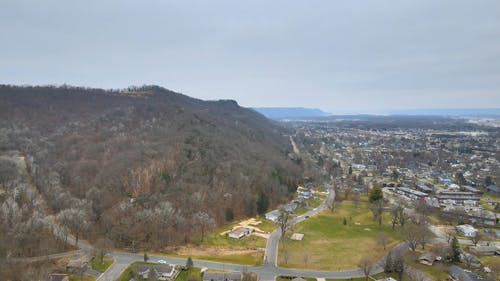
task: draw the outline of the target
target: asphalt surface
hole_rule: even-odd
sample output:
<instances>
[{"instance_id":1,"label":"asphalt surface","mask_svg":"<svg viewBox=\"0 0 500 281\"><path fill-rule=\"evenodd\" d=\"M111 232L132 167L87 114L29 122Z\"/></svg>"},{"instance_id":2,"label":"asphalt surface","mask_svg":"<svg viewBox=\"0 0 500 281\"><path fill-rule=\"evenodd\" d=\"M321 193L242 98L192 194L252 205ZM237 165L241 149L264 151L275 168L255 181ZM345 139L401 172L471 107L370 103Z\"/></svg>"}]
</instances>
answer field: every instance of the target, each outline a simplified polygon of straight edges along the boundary
<instances>
[{"instance_id":1,"label":"asphalt surface","mask_svg":"<svg viewBox=\"0 0 500 281\"><path fill-rule=\"evenodd\" d=\"M263 263L264 265L277 267L278 245L281 238L281 232L279 228L277 228L271 233L266 245L266 249ZM327 208L327 203L330 200L335 200L335 192L331 189L329 189L328 196L321 205L314 209L309 211L302 215L295 218L290 221L290 225L289 227L303 221L308 218L318 214Z\"/></svg>"},{"instance_id":2,"label":"asphalt surface","mask_svg":"<svg viewBox=\"0 0 500 281\"><path fill-rule=\"evenodd\" d=\"M271 234L268 240L263 265L261 266L251 266L218 262L199 260L193 260L194 266L202 268L204 267L217 270L249 272L254 272L258 274L261 280L266 281L274 280L278 276L299 276L338 279L355 278L364 277L364 273L359 269L340 271L329 271L281 268L277 266L278 246L281 234L280 230L276 229ZM115 281L121 273L132 263L138 261L143 261L143 254L123 253L115 252L110 254L115 259L115 263L104 273L96 280L101 281ZM290 221L290 227L309 218L318 214L327 208L327 202L335 198L334 190L330 190L327 198L321 205ZM176 264L183 265L187 262L185 258L178 258L162 256L149 255L149 262L156 262L160 260L164 260L170 264ZM381 272L383 269L382 264L383 258L373 265L372 274ZM395 247L406 247L403 243Z\"/></svg>"},{"instance_id":3,"label":"asphalt surface","mask_svg":"<svg viewBox=\"0 0 500 281\"><path fill-rule=\"evenodd\" d=\"M340 271L329 271L283 268L277 267L278 247L281 234L279 228L271 233L266 246L264 261L261 266L251 266L218 262L199 260L193 260L194 266L202 268L204 267L217 270L249 272L254 272L258 274L261 280L266 281L274 280L278 276L291 276L314 277L334 279L344 279L364 277L364 273L359 269ZM132 262L143 261L144 257L142 253L112 252L107 255L114 258L114 262L108 269L97 278L97 281L115 281L120 275ZM291 220L289 227L294 225L320 213L327 208L327 202L335 199L335 192L330 188L327 199L321 205ZM164 256L149 255L149 262L156 262L163 260L170 264L186 265L186 258L179 258ZM59 257L73 255L77 252L93 252L93 246L83 240L79 240L78 247L82 250L52 255L50 256ZM371 274L379 273L383 271L383 261L386 257L383 257L373 265ZM67 238L69 243L76 245L75 237L70 234ZM408 248L404 242L396 246L404 249ZM46 256L39 258L48 258Z\"/></svg>"}]
</instances>

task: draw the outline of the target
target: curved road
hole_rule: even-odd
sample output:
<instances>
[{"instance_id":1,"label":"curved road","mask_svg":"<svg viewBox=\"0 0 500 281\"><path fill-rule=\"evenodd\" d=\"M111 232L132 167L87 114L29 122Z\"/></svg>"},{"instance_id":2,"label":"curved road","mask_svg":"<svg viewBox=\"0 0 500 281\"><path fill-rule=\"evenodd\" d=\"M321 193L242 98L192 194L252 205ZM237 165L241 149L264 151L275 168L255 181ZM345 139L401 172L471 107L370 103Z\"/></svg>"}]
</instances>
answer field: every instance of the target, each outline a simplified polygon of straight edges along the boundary
<instances>
[{"instance_id":1,"label":"curved road","mask_svg":"<svg viewBox=\"0 0 500 281\"><path fill-rule=\"evenodd\" d=\"M336 279L343 279L364 277L363 271L359 269L340 271L329 271L281 268L277 266L278 245L281 237L281 233L279 228L273 231L268 240L265 253L264 262L262 266L251 266L225 263L201 260L193 260L195 267L205 267L218 270L238 271L247 272L254 272L258 274L261 280L267 281L274 280L276 276L284 275L285 276L305 276ZM109 255L114 257L115 263L104 273L98 278L98 281L115 281L120 274L124 270L132 263L138 261L143 261L143 254L114 252ZM290 226L294 225L310 217L318 214L327 208L328 201L336 199L334 191L330 189L327 197L321 205L290 221ZM182 265L186 263L186 258L177 258L162 256L150 255L150 261L155 262L161 259L171 264L180 264ZM372 273L378 273L383 271L382 263L383 257L373 266ZM403 243L395 247L405 247Z\"/></svg>"},{"instance_id":2,"label":"curved road","mask_svg":"<svg viewBox=\"0 0 500 281\"><path fill-rule=\"evenodd\" d=\"M280 228L276 228L271 234L267 242L266 246L266 250L264 258L264 265L270 264L275 267L277 267L278 246L281 238L281 233ZM298 223L303 221L309 217L316 215L327 208L327 204L335 199L335 193L333 189L329 189L327 198L326 198L321 205L314 209L307 212L306 213L291 220L288 227L290 227Z\"/></svg>"},{"instance_id":3,"label":"curved road","mask_svg":"<svg viewBox=\"0 0 500 281\"><path fill-rule=\"evenodd\" d=\"M329 271L281 268L277 266L278 246L281 234L279 228L273 231L268 240L265 253L264 262L262 266L253 266L225 263L201 260L193 260L195 267L205 267L218 270L222 270L248 272L256 272L262 281L270 281L281 275L286 276L296 276L315 277L335 279L343 279L364 277L363 271L359 269L340 271ZM97 278L97 281L115 281L124 270L132 263L138 261L143 261L143 254L120 252L112 252L108 254L114 258L114 263L101 276ZM290 227L310 217L318 214L327 208L328 203L335 199L335 194L333 190L329 189L328 195L324 202L319 206L302 215L297 217L290 221ZM184 265L186 262L186 258L178 258L154 255L149 255L149 262L156 262L160 260L164 260L170 264L177 264ZM93 252L93 246L83 240L79 240L78 246L81 250L72 252L64 253L48 256L42 258L66 256L81 252ZM373 265L372 274L380 273L384 270L382 264L384 257ZM75 238L69 234L68 242L75 245ZM403 242L395 247L407 248Z\"/></svg>"}]
</instances>

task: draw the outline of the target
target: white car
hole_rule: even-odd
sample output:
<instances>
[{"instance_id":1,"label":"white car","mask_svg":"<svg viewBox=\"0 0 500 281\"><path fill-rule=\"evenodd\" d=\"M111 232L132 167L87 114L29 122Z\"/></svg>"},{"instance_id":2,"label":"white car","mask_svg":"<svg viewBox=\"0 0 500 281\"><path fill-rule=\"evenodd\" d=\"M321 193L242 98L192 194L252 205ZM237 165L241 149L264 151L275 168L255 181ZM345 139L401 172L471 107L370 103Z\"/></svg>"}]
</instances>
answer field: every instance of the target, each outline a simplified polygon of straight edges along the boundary
<instances>
[{"instance_id":1,"label":"white car","mask_svg":"<svg viewBox=\"0 0 500 281\"><path fill-rule=\"evenodd\" d=\"M158 260L158 263L162 264L166 264L168 263L164 260Z\"/></svg>"}]
</instances>

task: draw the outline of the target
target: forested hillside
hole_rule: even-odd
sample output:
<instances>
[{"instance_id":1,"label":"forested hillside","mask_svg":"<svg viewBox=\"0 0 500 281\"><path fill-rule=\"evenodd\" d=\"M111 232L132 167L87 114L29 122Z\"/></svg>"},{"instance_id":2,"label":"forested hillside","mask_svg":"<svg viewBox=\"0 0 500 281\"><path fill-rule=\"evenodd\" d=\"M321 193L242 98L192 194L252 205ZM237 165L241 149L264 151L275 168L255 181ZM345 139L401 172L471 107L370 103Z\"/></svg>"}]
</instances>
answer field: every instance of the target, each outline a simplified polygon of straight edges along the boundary
<instances>
[{"instance_id":1,"label":"forested hillside","mask_svg":"<svg viewBox=\"0 0 500 281\"><path fill-rule=\"evenodd\" d=\"M290 160L291 147L281 128L254 111L241 107L234 101L202 101L155 86L150 86L117 91L68 87L26 87L0 86L0 234L5 241L21 241L33 246L29 249L8 249L13 243L0 243L6 247L0 254L15 256L45 254L48 248L56 252L59 246L36 246L42 235L49 236L55 227L59 233L69 233L95 241L103 237L112 240L116 247L141 247L158 249L175 244L198 241L202 231L235 217L251 216L264 211L267 207L285 200L301 176L301 167ZM25 208L21 216L17 211Z\"/></svg>"}]
</instances>

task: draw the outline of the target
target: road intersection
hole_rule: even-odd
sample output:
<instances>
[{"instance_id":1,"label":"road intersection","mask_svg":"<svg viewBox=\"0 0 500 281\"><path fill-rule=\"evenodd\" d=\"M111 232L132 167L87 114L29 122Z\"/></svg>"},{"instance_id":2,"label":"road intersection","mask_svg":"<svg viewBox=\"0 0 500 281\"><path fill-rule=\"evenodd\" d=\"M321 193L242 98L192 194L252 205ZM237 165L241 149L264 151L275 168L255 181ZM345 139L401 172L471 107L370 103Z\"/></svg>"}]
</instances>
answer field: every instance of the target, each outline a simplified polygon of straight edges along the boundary
<instances>
[{"instance_id":1,"label":"road intersection","mask_svg":"<svg viewBox=\"0 0 500 281\"><path fill-rule=\"evenodd\" d=\"M277 266L278 247L281 236L281 232L278 227L271 234L266 245L266 249L262 266L252 266L201 260L193 259L194 266L202 268L204 267L217 270L237 271L246 272L253 272L259 275L260 280L267 281L275 280L276 276L305 276L335 279L343 279L364 277L363 271L359 269L340 271L330 271L282 268ZM115 281L119 276L132 262L143 261L144 256L141 254L118 252L113 252L109 254L116 260L111 267L98 278L98 281ZM330 189L327 197L321 205L290 221L290 227L320 213L327 208L327 203L335 199L335 195L334 190ZM167 263L183 265L186 263L186 258L181 258L153 255L149 255L149 262L157 262L164 259ZM372 273L378 273L383 271L382 259L374 265ZM396 247L402 247L401 244Z\"/></svg>"},{"instance_id":2,"label":"road intersection","mask_svg":"<svg viewBox=\"0 0 500 281\"><path fill-rule=\"evenodd\" d=\"M194 266L202 268L204 267L216 270L253 272L259 275L260 280L267 281L272 281L278 276L292 276L313 277L335 279L344 279L365 277L362 269L357 269L338 271L310 270L304 269L282 268L277 265L278 251L278 247L281 236L281 232L278 227L270 235L266 245L265 254L262 266L255 266L227 263L203 260L193 259ZM97 281L115 281L126 268L135 262L139 262L144 260L144 254L114 251L107 254L114 259L113 264L97 278ZM322 212L328 207L328 203L335 200L335 193L333 189L329 189L327 197L319 206L303 214L292 219L289 224L290 227ZM65 256L69 256L84 252L94 252L93 246L85 241L80 240L77 246L81 250L66 253L62 253L48 256L38 257L43 259L58 258ZM163 255L149 255L149 262L158 262L161 260L171 264L186 265L186 258L170 257ZM375 263L372 268L371 274L376 274L383 271L383 266L384 256ZM71 234L66 237L69 244L76 245L76 240ZM408 248L405 243L400 243L395 248L406 249Z\"/></svg>"}]
</instances>

